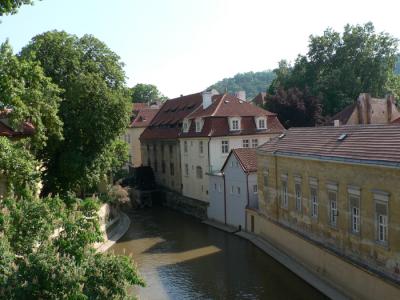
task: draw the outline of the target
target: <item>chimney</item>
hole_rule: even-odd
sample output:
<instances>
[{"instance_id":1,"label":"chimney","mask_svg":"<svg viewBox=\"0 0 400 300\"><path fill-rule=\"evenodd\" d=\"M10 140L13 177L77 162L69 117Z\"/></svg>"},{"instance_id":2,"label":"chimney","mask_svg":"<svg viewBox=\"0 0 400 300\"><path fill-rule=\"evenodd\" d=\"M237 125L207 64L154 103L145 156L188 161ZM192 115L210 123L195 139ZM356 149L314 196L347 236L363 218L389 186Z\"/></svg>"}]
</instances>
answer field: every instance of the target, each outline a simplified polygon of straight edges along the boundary
<instances>
[{"instance_id":1,"label":"chimney","mask_svg":"<svg viewBox=\"0 0 400 300\"><path fill-rule=\"evenodd\" d=\"M246 92L243 90L236 92L235 95L238 99L245 101L246 101Z\"/></svg>"},{"instance_id":2,"label":"chimney","mask_svg":"<svg viewBox=\"0 0 400 300\"><path fill-rule=\"evenodd\" d=\"M392 115L393 111L392 111L394 100L394 96L392 95L388 95L386 96L387 108L387 119L388 123L391 123L392 119Z\"/></svg>"},{"instance_id":3,"label":"chimney","mask_svg":"<svg viewBox=\"0 0 400 300\"><path fill-rule=\"evenodd\" d=\"M203 91L202 94L202 101L203 109L205 109L211 105L212 104L212 100L213 92L211 91Z\"/></svg>"},{"instance_id":4,"label":"chimney","mask_svg":"<svg viewBox=\"0 0 400 300\"><path fill-rule=\"evenodd\" d=\"M339 127L340 125L340 120L336 119L335 121L334 119L334 127Z\"/></svg>"}]
</instances>

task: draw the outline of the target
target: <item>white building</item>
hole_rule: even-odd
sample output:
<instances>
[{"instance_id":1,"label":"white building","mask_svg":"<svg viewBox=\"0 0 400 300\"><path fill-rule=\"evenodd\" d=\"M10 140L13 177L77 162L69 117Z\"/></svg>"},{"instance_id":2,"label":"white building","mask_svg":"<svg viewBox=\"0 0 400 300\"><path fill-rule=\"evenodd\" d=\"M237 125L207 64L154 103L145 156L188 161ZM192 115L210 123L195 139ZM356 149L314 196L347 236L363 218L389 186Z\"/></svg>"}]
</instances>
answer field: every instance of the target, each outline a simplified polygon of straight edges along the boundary
<instances>
[{"instance_id":1,"label":"white building","mask_svg":"<svg viewBox=\"0 0 400 300\"><path fill-rule=\"evenodd\" d=\"M181 158L182 192L184 196L204 201L209 201L209 175L220 172L222 166L232 149L241 148L255 148L266 142L271 138L282 133L284 129L276 115L233 96L228 94L219 95L211 91L202 92L203 102L196 110L184 118L181 132L179 136Z\"/></svg>"},{"instance_id":2,"label":"white building","mask_svg":"<svg viewBox=\"0 0 400 300\"><path fill-rule=\"evenodd\" d=\"M207 211L208 218L216 221L242 229L246 229L246 208L258 208L257 164L256 153L256 149L248 149L241 148L232 150L226 160L222 168L220 173L212 174L209 175L209 182L210 190L209 192L210 204Z\"/></svg>"}]
</instances>

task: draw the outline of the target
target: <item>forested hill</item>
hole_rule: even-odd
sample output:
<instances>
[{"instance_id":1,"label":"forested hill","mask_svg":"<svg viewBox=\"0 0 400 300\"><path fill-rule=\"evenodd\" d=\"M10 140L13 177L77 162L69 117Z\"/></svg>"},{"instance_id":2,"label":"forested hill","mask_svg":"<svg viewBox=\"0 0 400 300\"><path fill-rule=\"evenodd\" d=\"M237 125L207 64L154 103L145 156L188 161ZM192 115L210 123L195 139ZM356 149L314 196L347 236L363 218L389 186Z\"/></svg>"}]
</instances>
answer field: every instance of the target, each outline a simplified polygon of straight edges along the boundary
<instances>
[{"instance_id":1,"label":"forested hill","mask_svg":"<svg viewBox=\"0 0 400 300\"><path fill-rule=\"evenodd\" d=\"M271 71L267 70L269 71L238 73L233 77L229 78L225 78L209 87L212 88L216 88L221 94L227 90L228 93L234 93L243 89L246 93L246 98L251 99L255 97L258 93L266 91L269 85L275 77L275 74Z\"/></svg>"}]
</instances>

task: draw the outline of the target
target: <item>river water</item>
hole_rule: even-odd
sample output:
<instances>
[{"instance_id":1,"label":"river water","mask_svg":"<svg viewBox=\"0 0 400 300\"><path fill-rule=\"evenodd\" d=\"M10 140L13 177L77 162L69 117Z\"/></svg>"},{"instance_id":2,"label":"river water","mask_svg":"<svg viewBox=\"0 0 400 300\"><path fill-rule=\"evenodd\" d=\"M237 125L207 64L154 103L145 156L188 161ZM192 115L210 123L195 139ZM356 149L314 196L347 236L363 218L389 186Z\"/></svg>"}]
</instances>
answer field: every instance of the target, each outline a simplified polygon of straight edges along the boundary
<instances>
[{"instance_id":1,"label":"river water","mask_svg":"<svg viewBox=\"0 0 400 300\"><path fill-rule=\"evenodd\" d=\"M141 299L282 299L326 299L322 294L246 240L231 234L210 227L191 217L163 208L156 208L135 211L130 215L132 222L128 231L121 240L109 250L117 254L132 255L142 276L148 285L144 288L135 288L131 291Z\"/></svg>"}]
</instances>

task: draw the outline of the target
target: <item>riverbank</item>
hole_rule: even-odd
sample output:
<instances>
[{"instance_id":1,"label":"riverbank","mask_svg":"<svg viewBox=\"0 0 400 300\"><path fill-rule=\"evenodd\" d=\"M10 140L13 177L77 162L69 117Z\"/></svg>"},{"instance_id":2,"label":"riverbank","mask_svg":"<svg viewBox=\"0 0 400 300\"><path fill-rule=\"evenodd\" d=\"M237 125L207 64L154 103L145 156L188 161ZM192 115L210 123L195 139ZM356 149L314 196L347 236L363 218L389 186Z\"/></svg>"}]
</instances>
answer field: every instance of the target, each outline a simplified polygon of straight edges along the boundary
<instances>
[{"instance_id":1,"label":"riverbank","mask_svg":"<svg viewBox=\"0 0 400 300\"><path fill-rule=\"evenodd\" d=\"M202 222L203 223L228 233L232 233L240 237L249 241L261 250L287 268L295 274L301 278L309 284L323 293L327 296L332 299L341 299L339 300L349 299L345 294L333 287L316 275L307 269L294 259L283 252L279 250L271 244L263 239L253 234L243 231L236 231L233 227L214 221L207 220Z\"/></svg>"}]
</instances>

